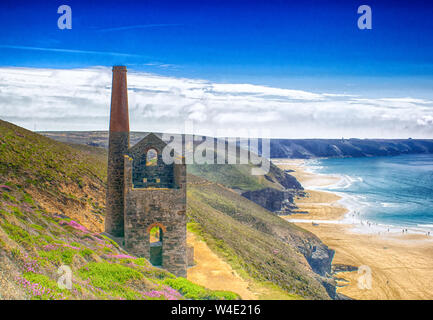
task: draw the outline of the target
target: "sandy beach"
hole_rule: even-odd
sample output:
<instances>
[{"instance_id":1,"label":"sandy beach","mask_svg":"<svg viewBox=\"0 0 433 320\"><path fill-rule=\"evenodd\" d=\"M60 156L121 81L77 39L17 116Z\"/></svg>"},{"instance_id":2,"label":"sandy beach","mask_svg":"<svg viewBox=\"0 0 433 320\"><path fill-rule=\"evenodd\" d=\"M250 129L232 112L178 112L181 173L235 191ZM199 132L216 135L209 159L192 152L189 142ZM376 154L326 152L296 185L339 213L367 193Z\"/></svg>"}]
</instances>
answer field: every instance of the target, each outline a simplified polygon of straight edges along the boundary
<instances>
[{"instance_id":1,"label":"sandy beach","mask_svg":"<svg viewBox=\"0 0 433 320\"><path fill-rule=\"evenodd\" d=\"M327 186L338 182L339 177L309 173L303 160L283 159L272 159L274 163L284 170L293 170L292 174L300 181L308 195L306 198L301 198L294 200L302 213L282 217L316 234L326 245L335 250L333 265L337 267L342 265L356 267L367 272L350 271L339 272L335 275L338 280L338 292L354 299L433 299L433 237L420 234L402 234L397 232L367 233L357 232L354 226L342 220L349 211L339 201L341 197L333 193L308 189ZM368 278L367 271L371 269L371 286L362 280Z\"/></svg>"}]
</instances>

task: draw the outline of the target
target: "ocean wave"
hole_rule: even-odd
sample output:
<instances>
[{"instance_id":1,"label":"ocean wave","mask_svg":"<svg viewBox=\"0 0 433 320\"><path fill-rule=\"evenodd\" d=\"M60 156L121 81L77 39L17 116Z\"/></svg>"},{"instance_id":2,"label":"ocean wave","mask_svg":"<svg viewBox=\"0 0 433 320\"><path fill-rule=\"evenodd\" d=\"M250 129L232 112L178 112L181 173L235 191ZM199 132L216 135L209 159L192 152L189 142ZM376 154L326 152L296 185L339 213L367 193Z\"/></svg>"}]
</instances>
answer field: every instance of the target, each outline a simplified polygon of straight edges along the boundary
<instances>
[{"instance_id":1,"label":"ocean wave","mask_svg":"<svg viewBox=\"0 0 433 320\"><path fill-rule=\"evenodd\" d=\"M305 167L304 168L305 171L309 173L315 174L320 173L320 171L324 169L324 167L322 166L320 161L315 159L309 159L304 162Z\"/></svg>"},{"instance_id":2,"label":"ocean wave","mask_svg":"<svg viewBox=\"0 0 433 320\"><path fill-rule=\"evenodd\" d=\"M400 205L401 204L387 202L383 202L382 201L381 206L386 208L391 207L396 207Z\"/></svg>"},{"instance_id":3,"label":"ocean wave","mask_svg":"<svg viewBox=\"0 0 433 320\"><path fill-rule=\"evenodd\" d=\"M352 177L348 175L334 175L332 176L337 176L341 179L338 182L332 185L327 187L327 189L331 190L346 189L350 188L352 186L356 183L361 183L364 181L362 177Z\"/></svg>"},{"instance_id":4,"label":"ocean wave","mask_svg":"<svg viewBox=\"0 0 433 320\"><path fill-rule=\"evenodd\" d=\"M422 228L425 227L429 228L433 228L433 224L417 224L417 226Z\"/></svg>"},{"instance_id":5,"label":"ocean wave","mask_svg":"<svg viewBox=\"0 0 433 320\"><path fill-rule=\"evenodd\" d=\"M317 189L338 194L342 199L338 202L349 210L345 217L347 223L352 223L360 230L364 232L401 232L406 229L410 232L421 233L431 233L433 228L433 211L431 211L432 200L431 193L433 180L426 178L426 170L433 166L433 160L420 166L413 166L406 170L397 169L393 165L397 158L391 157L383 157L380 162L375 159L355 159L333 160L316 162L317 166L326 167L319 174L331 175L339 178L338 182L331 185L321 187ZM410 161L413 157L408 160L405 157L405 163L410 166Z\"/></svg>"}]
</instances>

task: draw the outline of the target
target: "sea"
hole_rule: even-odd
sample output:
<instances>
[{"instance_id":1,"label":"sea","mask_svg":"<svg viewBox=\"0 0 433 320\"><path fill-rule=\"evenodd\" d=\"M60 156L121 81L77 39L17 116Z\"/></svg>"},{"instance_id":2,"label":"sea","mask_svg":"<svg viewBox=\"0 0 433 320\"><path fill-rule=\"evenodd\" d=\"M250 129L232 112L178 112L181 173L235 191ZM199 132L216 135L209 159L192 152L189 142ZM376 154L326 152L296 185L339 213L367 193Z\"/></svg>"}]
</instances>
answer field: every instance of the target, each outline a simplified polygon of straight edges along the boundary
<instances>
[{"instance_id":1,"label":"sea","mask_svg":"<svg viewBox=\"0 0 433 320\"><path fill-rule=\"evenodd\" d=\"M433 235L433 154L420 154L418 155L409 155L357 158L334 158L307 160L306 164L309 171L316 173L336 176L340 178L338 183L315 189L333 192L342 196L342 204L348 208L349 212L345 218L358 226L359 231L370 232L393 232L424 233Z\"/></svg>"}]
</instances>

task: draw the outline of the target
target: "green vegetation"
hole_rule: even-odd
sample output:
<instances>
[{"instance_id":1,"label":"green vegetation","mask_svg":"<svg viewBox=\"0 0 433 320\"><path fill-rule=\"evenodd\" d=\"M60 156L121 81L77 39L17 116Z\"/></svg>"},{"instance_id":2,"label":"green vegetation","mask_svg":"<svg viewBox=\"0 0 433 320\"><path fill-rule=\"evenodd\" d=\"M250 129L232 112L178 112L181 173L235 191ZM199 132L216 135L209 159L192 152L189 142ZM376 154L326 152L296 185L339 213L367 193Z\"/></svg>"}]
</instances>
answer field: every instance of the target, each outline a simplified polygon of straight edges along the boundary
<instances>
[{"instance_id":1,"label":"green vegetation","mask_svg":"<svg viewBox=\"0 0 433 320\"><path fill-rule=\"evenodd\" d=\"M45 251L38 251L39 256L43 258L45 258L55 265L59 266L63 264L67 265L71 265L74 257L77 252L76 250L71 249L63 247L59 248L55 250Z\"/></svg>"},{"instance_id":2,"label":"green vegetation","mask_svg":"<svg viewBox=\"0 0 433 320\"><path fill-rule=\"evenodd\" d=\"M239 295L232 292L226 291L212 291L203 287L193 283L184 278L181 277L173 279L167 279L163 282L166 284L177 290L187 298L195 300L233 300L240 299Z\"/></svg>"},{"instance_id":3,"label":"green vegetation","mask_svg":"<svg viewBox=\"0 0 433 320\"><path fill-rule=\"evenodd\" d=\"M56 142L6 122L0 121L0 244L5 270L13 270L13 277L1 279L12 283L0 286L0 297L8 299L21 298L36 299L186 299L183 295L164 282L168 279L176 279L173 275L164 270L151 266L147 259L132 257L120 247L117 243L105 236L89 230L74 219L65 216L66 211L81 212L83 221L94 220L94 227L101 227L103 207L101 201L105 196L106 150L83 146L71 146ZM60 289L57 284L59 277L58 268L63 265L69 266L72 271L72 289ZM214 295L220 299L238 297L234 294L214 292L206 289L207 296ZM55 213L48 212L41 202L47 203L50 209L55 208ZM10 292L7 288L16 288Z\"/></svg>"},{"instance_id":4,"label":"green vegetation","mask_svg":"<svg viewBox=\"0 0 433 320\"><path fill-rule=\"evenodd\" d=\"M65 299L66 297L71 295L69 290L65 289L60 289L55 281L44 275L31 272L27 272L23 274L21 282L27 284L27 287L30 287L32 293L31 300L42 300L61 299Z\"/></svg>"},{"instance_id":5,"label":"green vegetation","mask_svg":"<svg viewBox=\"0 0 433 320\"><path fill-rule=\"evenodd\" d=\"M325 299L329 297L323 287L316 279L303 257L295 248L304 245L303 242L310 240L315 241L312 234L286 221L228 189L220 185L207 182L196 177L191 177L193 183L188 186L188 216L190 220L188 230L196 234L205 241L210 248L226 261L244 278L275 285L296 298L303 297L317 299Z\"/></svg>"},{"instance_id":6,"label":"green vegetation","mask_svg":"<svg viewBox=\"0 0 433 320\"><path fill-rule=\"evenodd\" d=\"M117 264L113 264L106 262L100 263L90 263L85 266L78 271L78 273L84 280L90 279L92 283L99 287L108 289L114 284L125 284L128 280L135 279L142 279L143 275L139 272L131 268L126 267L122 265Z\"/></svg>"},{"instance_id":7,"label":"green vegetation","mask_svg":"<svg viewBox=\"0 0 433 320\"><path fill-rule=\"evenodd\" d=\"M199 164L188 165L187 169L189 174L206 179L206 180L223 185L229 188L241 191L253 191L267 188L271 188L279 190L286 189L302 190L302 187L295 177L289 175L279 168L271 162L269 164L269 172L265 175L252 175L251 171L255 166L251 164L209 164L197 165Z\"/></svg>"},{"instance_id":8,"label":"green vegetation","mask_svg":"<svg viewBox=\"0 0 433 320\"><path fill-rule=\"evenodd\" d=\"M238 295L230 292L209 290L150 265L146 259L131 257L111 239L97 233L103 222L106 170L106 150L87 146L68 145L54 141L0 120L0 245L10 263L10 268L16 268L22 280L16 280L22 294L32 299L238 299ZM310 233L287 222L225 187L243 191L261 189L267 187L281 189L285 178L281 171L272 170L267 177L251 176L249 165L206 165L188 167L189 172L205 178L188 175L188 230L198 235L215 252L226 261L243 277L253 283L262 283L277 293L269 298L281 297L289 299L310 298L316 299L329 298L323 287L312 272L299 249L317 241ZM63 264L71 266L73 274L73 289L65 291L57 288L57 268ZM2 286L0 293L4 298L7 293ZM80 223L80 219L87 225L85 229Z\"/></svg>"},{"instance_id":9,"label":"green vegetation","mask_svg":"<svg viewBox=\"0 0 433 320\"><path fill-rule=\"evenodd\" d=\"M113 264L106 262L99 263L90 263L78 270L78 275L85 280L90 280L91 285L92 285L103 290L112 296L119 296L128 299L139 299L139 294L132 289L126 286L127 282L131 280L136 280L143 279L143 274L131 268L118 264Z\"/></svg>"},{"instance_id":10,"label":"green vegetation","mask_svg":"<svg viewBox=\"0 0 433 320\"><path fill-rule=\"evenodd\" d=\"M79 183L82 176L91 176L103 182L106 178L106 170L102 167L98 165L103 158L94 155L94 153L80 152L70 146L63 144L0 120L0 174L4 176L13 176L11 177L23 176L27 178L27 182L38 186L42 186L53 191L55 186L60 185L65 182L70 182ZM28 197L23 200L28 201Z\"/></svg>"},{"instance_id":11,"label":"green vegetation","mask_svg":"<svg viewBox=\"0 0 433 320\"><path fill-rule=\"evenodd\" d=\"M8 234L10 238L20 244L27 245L31 245L32 241L32 238L29 233L25 230L19 227L8 222L4 222L0 224L0 225L4 231Z\"/></svg>"},{"instance_id":12,"label":"green vegetation","mask_svg":"<svg viewBox=\"0 0 433 320\"><path fill-rule=\"evenodd\" d=\"M39 231L43 231L45 229L41 226L36 224L31 224L30 227L33 227L31 228L35 229Z\"/></svg>"},{"instance_id":13,"label":"green vegetation","mask_svg":"<svg viewBox=\"0 0 433 320\"><path fill-rule=\"evenodd\" d=\"M110 239L100 235L91 233L76 222L68 218L52 217L48 219L47 213L40 209L29 209L22 190L13 187L4 192L12 193L19 203L18 207L11 207L0 201L0 206L6 214L0 217L0 235L7 235L9 244L1 239L0 246L12 262L12 266L18 266L22 274L14 280L26 295L31 299L184 299L184 296L169 285L165 280L177 280L174 276L166 271L152 267L146 259L131 257ZM64 265L68 266L73 270L73 290L60 289L57 285L57 268ZM201 287L200 295L196 295L197 299L235 299L237 295L227 292L215 292ZM195 285L186 280L182 283L185 291L192 297L192 288L199 289ZM18 208L25 218L19 220L13 212ZM34 230L31 234L28 230Z\"/></svg>"},{"instance_id":14,"label":"green vegetation","mask_svg":"<svg viewBox=\"0 0 433 320\"><path fill-rule=\"evenodd\" d=\"M85 248L81 250L80 249L79 254L87 260L90 260L92 255L93 253L94 255L94 251L90 249L86 248ZM105 249L104 252L106 252ZM111 249L110 250L111 252Z\"/></svg>"},{"instance_id":15,"label":"green vegetation","mask_svg":"<svg viewBox=\"0 0 433 320\"><path fill-rule=\"evenodd\" d=\"M222 184L233 189L239 189L243 191L253 190L257 190L269 187L280 189L280 186L267 180L261 176L254 176L250 174L251 165L214 164L207 164L203 165L188 165L188 173L201 177L213 182Z\"/></svg>"},{"instance_id":16,"label":"green vegetation","mask_svg":"<svg viewBox=\"0 0 433 320\"><path fill-rule=\"evenodd\" d=\"M35 206L33 199L37 199L44 208L56 212L76 212L97 213L101 215L104 209L106 172L106 151L102 149L60 143L7 122L0 120L0 176L4 182L8 182L23 192L21 201L31 207ZM13 194L4 191L0 198L10 203L17 204L17 200ZM102 217L98 217L98 221L102 221Z\"/></svg>"}]
</instances>

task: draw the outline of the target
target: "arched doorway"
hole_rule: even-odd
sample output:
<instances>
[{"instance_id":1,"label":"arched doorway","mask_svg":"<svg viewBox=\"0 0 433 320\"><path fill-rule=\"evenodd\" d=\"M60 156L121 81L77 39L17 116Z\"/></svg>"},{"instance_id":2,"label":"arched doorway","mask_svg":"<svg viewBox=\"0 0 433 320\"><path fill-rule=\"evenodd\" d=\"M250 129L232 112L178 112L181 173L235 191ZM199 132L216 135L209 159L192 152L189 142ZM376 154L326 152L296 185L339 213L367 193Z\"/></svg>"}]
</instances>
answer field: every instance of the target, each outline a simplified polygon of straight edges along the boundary
<instances>
[{"instance_id":1,"label":"arched doorway","mask_svg":"<svg viewBox=\"0 0 433 320\"><path fill-rule=\"evenodd\" d=\"M153 224L148 228L149 236L149 255L151 264L155 266L162 266L163 262L163 240L165 227L160 224Z\"/></svg>"}]
</instances>

